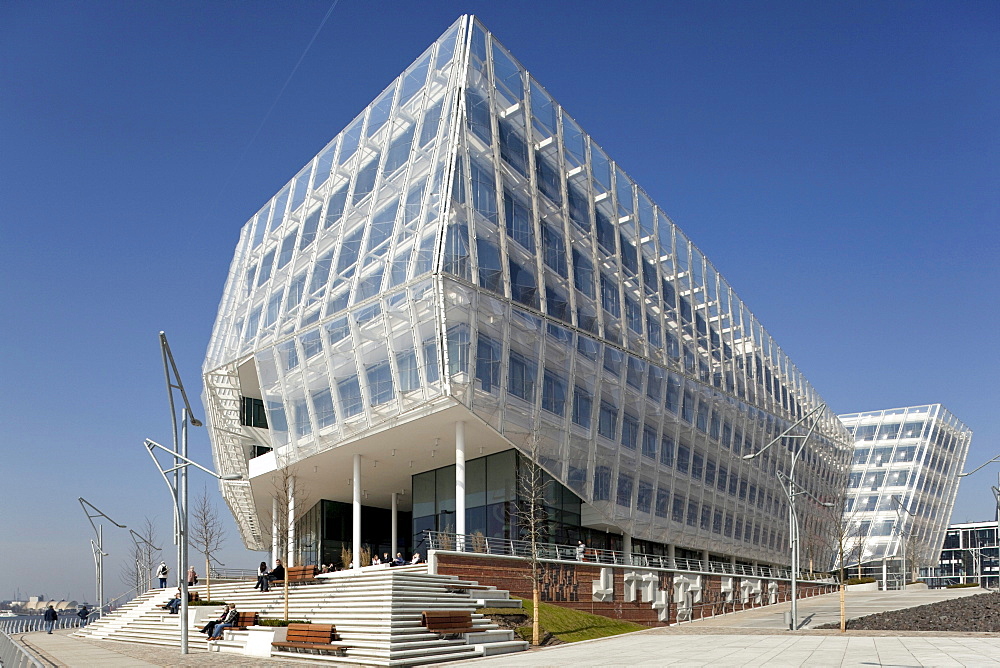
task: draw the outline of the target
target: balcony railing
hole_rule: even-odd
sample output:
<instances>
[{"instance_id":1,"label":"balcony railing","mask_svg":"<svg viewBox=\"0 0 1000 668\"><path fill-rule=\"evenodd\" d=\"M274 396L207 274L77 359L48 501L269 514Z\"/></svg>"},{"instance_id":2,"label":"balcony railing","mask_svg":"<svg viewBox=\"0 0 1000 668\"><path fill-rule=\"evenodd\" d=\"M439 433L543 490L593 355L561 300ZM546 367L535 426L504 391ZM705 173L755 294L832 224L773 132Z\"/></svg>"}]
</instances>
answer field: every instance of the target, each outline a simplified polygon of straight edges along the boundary
<instances>
[{"instance_id":1,"label":"balcony railing","mask_svg":"<svg viewBox=\"0 0 1000 668\"><path fill-rule=\"evenodd\" d=\"M791 575L790 569L746 565L723 562L688 559L638 553L627 554L619 551L585 547L583 562L600 564L629 566L667 570L788 579ZM503 556L531 557L531 545L529 541L473 535L461 535L443 532L424 531L427 549L434 549ZM579 562L576 546L551 543L537 543L538 558L553 561Z\"/></svg>"}]
</instances>

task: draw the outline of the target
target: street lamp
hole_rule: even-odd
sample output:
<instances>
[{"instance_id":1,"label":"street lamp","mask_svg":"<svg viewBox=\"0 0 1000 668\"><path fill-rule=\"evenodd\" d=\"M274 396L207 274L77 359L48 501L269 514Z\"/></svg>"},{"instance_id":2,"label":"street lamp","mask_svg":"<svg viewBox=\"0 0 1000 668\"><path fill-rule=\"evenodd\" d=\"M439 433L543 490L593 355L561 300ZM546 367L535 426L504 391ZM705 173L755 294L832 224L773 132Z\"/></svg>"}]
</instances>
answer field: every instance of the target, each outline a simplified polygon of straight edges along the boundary
<instances>
[{"instance_id":1,"label":"street lamp","mask_svg":"<svg viewBox=\"0 0 1000 668\"><path fill-rule=\"evenodd\" d=\"M129 528L130 535L136 548L137 587L142 587L144 591L148 591L151 587L150 579L151 559L152 551L160 552L161 548L154 545L135 531ZM144 548L140 545L140 541L146 545L148 549L145 553L143 552ZM146 556L145 563L140 563L140 559L144 553Z\"/></svg>"},{"instance_id":2,"label":"street lamp","mask_svg":"<svg viewBox=\"0 0 1000 668\"><path fill-rule=\"evenodd\" d=\"M760 455L776 443L783 442L785 438L802 440L794 451L789 469L789 474L781 477L788 481L787 489L782 487L789 502L789 537L791 553L791 617L789 630L795 630L797 625L797 585L799 556L798 551L799 545L796 506L796 497L800 494L805 493L811 496L805 489L795 490L794 473L795 465L804 448L807 441L814 431L818 423L818 416L813 419L805 435L791 433L806 421L817 416L822 410L826 408L825 404L820 404L808 412L762 448L754 453L743 455L743 460L750 460ZM826 504L813 497L818 502L831 508L833 504Z\"/></svg>"},{"instance_id":3,"label":"street lamp","mask_svg":"<svg viewBox=\"0 0 1000 668\"><path fill-rule=\"evenodd\" d=\"M900 538L902 557L903 585L901 589L905 590L908 579L906 554L906 537L903 530L903 519L898 511L902 510L916 520L916 516L903 505L900 499L899 495L892 495L891 498L895 506L897 517L897 532Z\"/></svg>"},{"instance_id":4,"label":"street lamp","mask_svg":"<svg viewBox=\"0 0 1000 668\"><path fill-rule=\"evenodd\" d=\"M174 509L177 519L178 562L177 569L179 586L181 593L180 622L181 626L181 654L188 654L188 590L186 574L188 567L186 549L181 548L187 544L187 505L183 502L181 494L186 488L187 467L193 466L218 479L228 481L241 480L242 476L233 474L221 475L150 439L145 439L144 445L171 492ZM174 458L174 465L168 468L163 467L153 451L157 448L167 452ZM182 434L186 446L186 426L187 414L184 410L185 427Z\"/></svg>"},{"instance_id":5,"label":"street lamp","mask_svg":"<svg viewBox=\"0 0 1000 668\"><path fill-rule=\"evenodd\" d=\"M181 654L188 654L188 630L187 626L188 604L187 580L186 575L188 558L187 547L187 522L188 500L187 467L194 466L221 480L242 480L240 475L220 475L188 459L188 426L202 426L202 422L193 416L191 407L165 334L162 330L159 337L170 411L173 442L173 450L148 439L143 443L171 491L174 506L175 538L177 546L178 582L181 593ZM159 448L169 453L174 459L173 466L164 469L154 453L154 448ZM174 400L174 391L178 391L183 402L179 435L177 415Z\"/></svg>"},{"instance_id":6,"label":"street lamp","mask_svg":"<svg viewBox=\"0 0 1000 668\"><path fill-rule=\"evenodd\" d=\"M103 524L95 525L94 519L103 517L119 528L128 528L124 524L119 524L82 497L77 498L95 531L97 538L96 542L92 538L90 542L94 555L96 575L96 595L98 606L98 617L103 616L104 599L103 566L103 557L108 556L103 550ZM93 515L90 510L94 511Z\"/></svg>"},{"instance_id":7,"label":"street lamp","mask_svg":"<svg viewBox=\"0 0 1000 668\"><path fill-rule=\"evenodd\" d=\"M992 463L1000 461L1000 454L991 459L981 465L970 471L957 474L959 478L968 476L973 474L984 468L988 465Z\"/></svg>"}]
</instances>

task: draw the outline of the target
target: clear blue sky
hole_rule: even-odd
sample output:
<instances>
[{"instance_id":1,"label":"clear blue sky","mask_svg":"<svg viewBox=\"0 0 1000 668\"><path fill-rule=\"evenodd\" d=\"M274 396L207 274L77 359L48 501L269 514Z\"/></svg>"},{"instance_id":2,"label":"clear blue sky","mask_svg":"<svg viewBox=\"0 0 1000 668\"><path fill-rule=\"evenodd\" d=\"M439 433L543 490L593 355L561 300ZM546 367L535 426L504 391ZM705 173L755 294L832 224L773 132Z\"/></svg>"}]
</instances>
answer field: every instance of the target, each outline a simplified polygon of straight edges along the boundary
<instances>
[{"instance_id":1,"label":"clear blue sky","mask_svg":"<svg viewBox=\"0 0 1000 668\"><path fill-rule=\"evenodd\" d=\"M140 445L146 436L168 443L169 427L156 332L166 330L193 396L200 395L200 366L241 224L463 12L476 13L600 144L629 172L701 247L837 413L941 402L976 431L969 462L979 463L1000 452L998 272L1000 205L1000 2L468 2L376 3L341 0L279 99L280 92L332 2L65 2L9 0L0 5L0 276L2 280L0 346L2 487L0 600L21 591L94 600L90 529L75 499L82 495L119 521L137 527L146 516L157 519L168 558L170 518L168 493ZM962 483L954 520L989 519L997 466ZM125 531L109 532L108 594L119 593L118 568L126 553ZM252 567L226 511L230 532L224 563ZM204 429L192 433L193 457L211 462ZM193 473L193 489L210 482Z\"/></svg>"}]
</instances>

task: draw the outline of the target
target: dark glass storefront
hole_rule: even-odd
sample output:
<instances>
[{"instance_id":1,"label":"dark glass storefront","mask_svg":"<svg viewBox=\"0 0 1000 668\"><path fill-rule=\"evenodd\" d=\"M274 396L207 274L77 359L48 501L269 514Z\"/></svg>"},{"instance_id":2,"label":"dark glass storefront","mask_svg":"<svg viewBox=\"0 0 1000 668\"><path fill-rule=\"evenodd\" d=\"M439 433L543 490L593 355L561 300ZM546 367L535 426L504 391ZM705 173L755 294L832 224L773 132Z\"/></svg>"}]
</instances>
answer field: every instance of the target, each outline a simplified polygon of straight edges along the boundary
<instances>
[{"instance_id":1,"label":"dark glass storefront","mask_svg":"<svg viewBox=\"0 0 1000 668\"><path fill-rule=\"evenodd\" d=\"M299 563L310 564L333 564L339 568L345 567L340 556L344 548L350 549L352 540L352 504L321 499L297 523L299 551ZM406 528L412 524L412 513L398 511L399 545L392 547L391 542L391 510L367 506L361 506L361 536L362 546L368 549L370 554L377 554L402 552L407 558L410 554L411 542Z\"/></svg>"},{"instance_id":2,"label":"dark glass storefront","mask_svg":"<svg viewBox=\"0 0 1000 668\"><path fill-rule=\"evenodd\" d=\"M499 453L466 461L466 532L470 534L479 532L488 537L519 539L523 537L519 526L517 509L522 497L518 488L518 472L525 464L525 459L514 450ZM451 465L412 476L413 504L413 544L415 550L423 552L425 548L423 532L427 530L447 532L455 532L455 466ZM580 517L581 501L574 493L547 475L543 474L545 489L545 513L547 520L547 541L568 544L581 538Z\"/></svg>"}]
</instances>

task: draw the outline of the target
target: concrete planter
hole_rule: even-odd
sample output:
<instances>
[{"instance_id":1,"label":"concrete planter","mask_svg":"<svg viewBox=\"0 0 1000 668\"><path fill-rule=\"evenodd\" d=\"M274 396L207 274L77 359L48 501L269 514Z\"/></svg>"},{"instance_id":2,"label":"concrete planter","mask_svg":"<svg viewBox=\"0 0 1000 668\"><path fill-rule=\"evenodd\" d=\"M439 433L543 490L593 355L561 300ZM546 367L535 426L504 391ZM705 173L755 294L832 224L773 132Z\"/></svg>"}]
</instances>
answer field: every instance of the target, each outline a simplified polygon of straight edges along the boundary
<instances>
[{"instance_id":1,"label":"concrete planter","mask_svg":"<svg viewBox=\"0 0 1000 668\"><path fill-rule=\"evenodd\" d=\"M879 584L876 580L875 582L865 583L861 584L847 585L845 589L848 591L879 591Z\"/></svg>"},{"instance_id":2,"label":"concrete planter","mask_svg":"<svg viewBox=\"0 0 1000 668\"><path fill-rule=\"evenodd\" d=\"M261 657L270 657L271 651L271 643L285 641L287 637L287 627L252 626L247 628L248 635L244 651L246 655Z\"/></svg>"}]
</instances>

